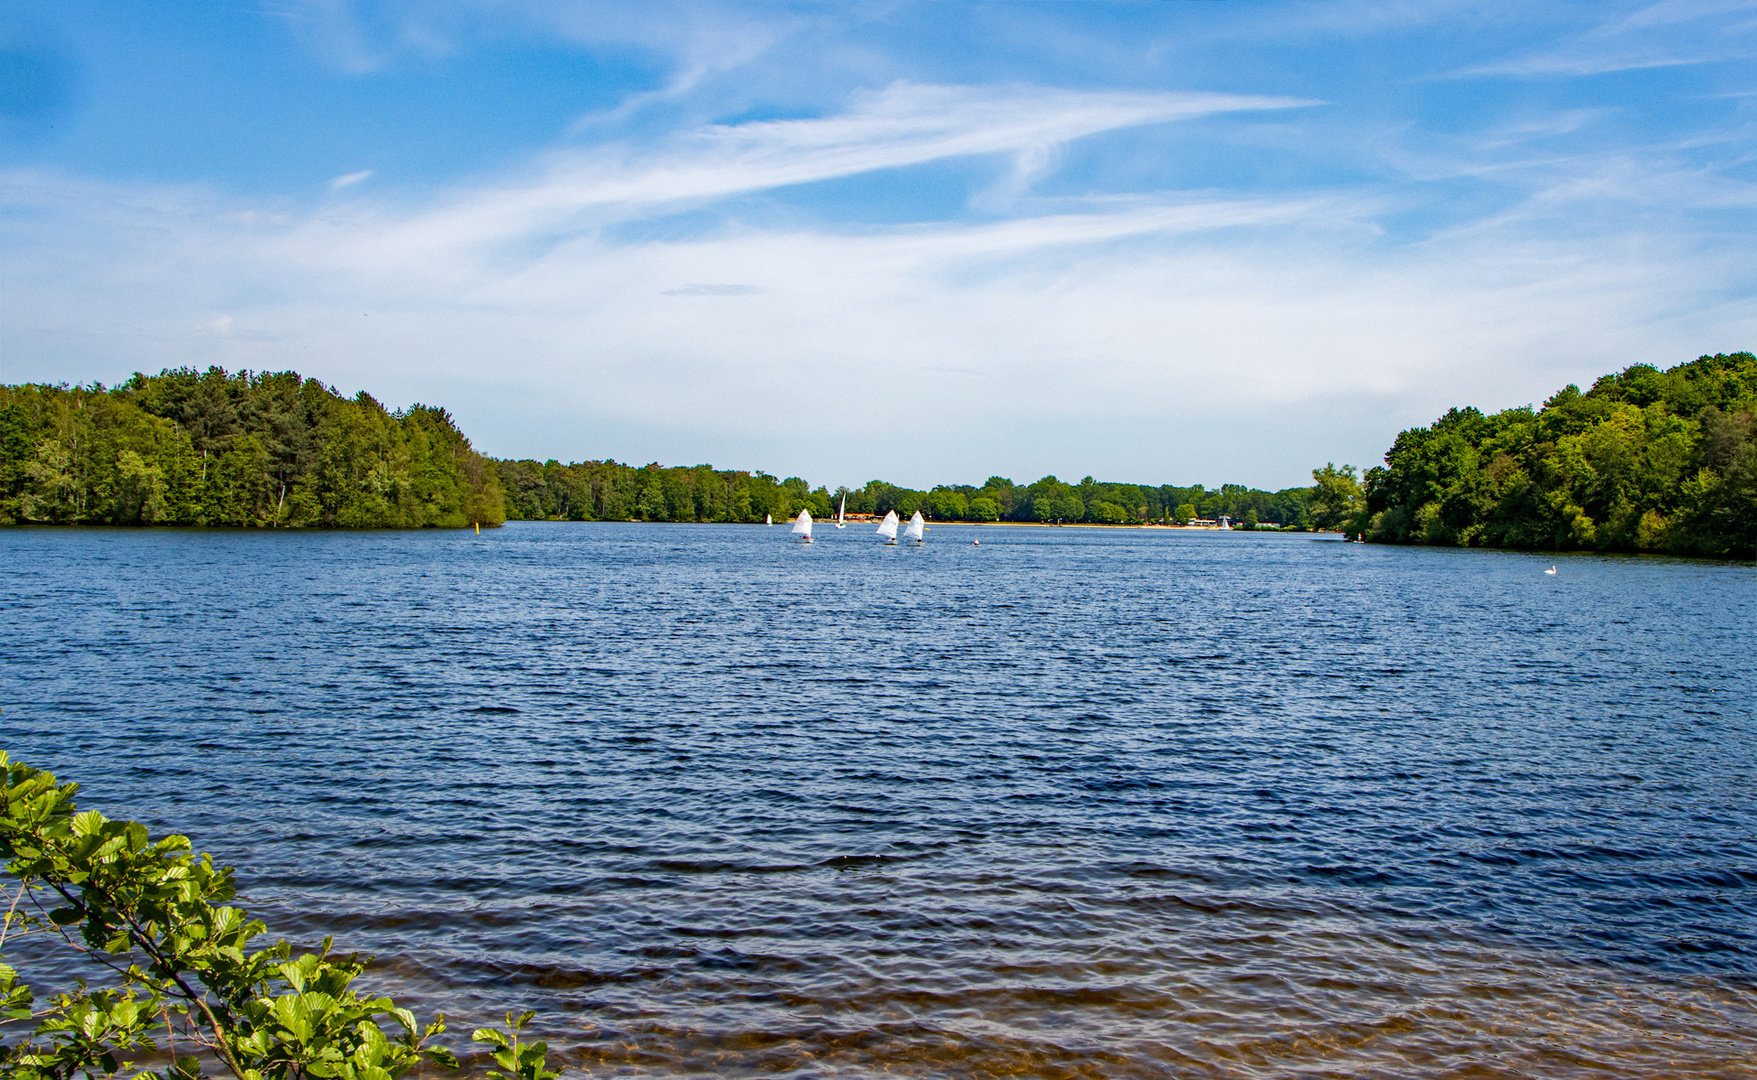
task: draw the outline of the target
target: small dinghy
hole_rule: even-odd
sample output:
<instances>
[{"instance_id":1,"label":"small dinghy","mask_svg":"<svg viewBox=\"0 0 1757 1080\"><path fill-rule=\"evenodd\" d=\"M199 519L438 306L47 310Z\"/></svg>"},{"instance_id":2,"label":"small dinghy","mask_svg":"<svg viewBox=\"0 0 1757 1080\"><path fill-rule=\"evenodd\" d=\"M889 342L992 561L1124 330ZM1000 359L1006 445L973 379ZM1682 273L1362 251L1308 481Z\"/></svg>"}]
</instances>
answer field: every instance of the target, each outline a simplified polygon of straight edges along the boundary
<instances>
[{"instance_id":1,"label":"small dinghy","mask_svg":"<svg viewBox=\"0 0 1757 1080\"><path fill-rule=\"evenodd\" d=\"M812 527L813 523L809 510L802 510L791 529L793 535L799 538L799 542L808 544L812 542Z\"/></svg>"}]
</instances>

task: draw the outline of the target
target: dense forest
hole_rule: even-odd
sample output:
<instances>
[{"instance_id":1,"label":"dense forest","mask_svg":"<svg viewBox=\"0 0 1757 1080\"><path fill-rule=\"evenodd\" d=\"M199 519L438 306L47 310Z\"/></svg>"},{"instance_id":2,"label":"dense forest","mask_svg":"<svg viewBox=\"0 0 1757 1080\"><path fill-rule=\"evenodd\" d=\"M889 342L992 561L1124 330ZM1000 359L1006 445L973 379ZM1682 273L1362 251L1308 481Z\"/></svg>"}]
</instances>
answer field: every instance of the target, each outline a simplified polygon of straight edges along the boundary
<instances>
[{"instance_id":1,"label":"dense forest","mask_svg":"<svg viewBox=\"0 0 1757 1080\"><path fill-rule=\"evenodd\" d=\"M509 517L534 520L761 521L766 514L780 520L806 509L819 518L832 514L844 498L850 514L881 514L894 509L904 517L918 510L932 520L974 522L1004 521L1120 524L1183 521L1227 515L1243 525L1306 527L1312 489L1304 487L1273 493L1230 484L1213 491L1202 487L1151 486L1098 482L1089 477L1074 485L1049 476L1027 486L992 476L981 486L943 484L925 492L874 480L857 489L816 487L797 477L781 480L761 472L718 471L706 466L664 468L656 464L638 468L607 461L570 464L526 460L495 462Z\"/></svg>"},{"instance_id":2,"label":"dense forest","mask_svg":"<svg viewBox=\"0 0 1757 1080\"><path fill-rule=\"evenodd\" d=\"M48 523L358 527L456 527L499 524L505 516L492 465L475 453L445 410L419 405L393 413L363 392L350 399L293 372L232 374L212 368L167 370L155 376L137 375L117 387L24 385L0 387L0 523Z\"/></svg>"},{"instance_id":3,"label":"dense forest","mask_svg":"<svg viewBox=\"0 0 1757 1080\"><path fill-rule=\"evenodd\" d=\"M997 476L983 483L916 490L874 480L857 489L814 487L801 478L696 467L495 460L479 456L443 409L420 405L390 412L363 391L352 398L298 374L168 370L115 386L0 386L0 524L52 523L355 527L458 527L507 519L732 522L784 519L803 509L828 517L845 495L850 514L914 513L940 521L1132 524L1229 517L1245 527L1334 528L1377 542L1728 555L1757 551L1757 357L1739 353L1709 356L1664 371L1642 364L1599 379L1587 392L1570 385L1543 404L1486 415L1474 408L1453 409L1430 426L1401 433L1379 468L1317 469L1314 486L1269 492L1228 484L1217 489L1044 479L1023 486Z\"/></svg>"},{"instance_id":4,"label":"dense forest","mask_svg":"<svg viewBox=\"0 0 1757 1080\"><path fill-rule=\"evenodd\" d=\"M1217 489L1042 479L1026 486L993 476L982 485L943 485L924 492L875 480L858 489L813 487L801 478L696 467L629 466L611 461L574 463L493 460L479 456L443 409L420 405L391 412L363 391L352 398L294 372L258 373L184 369L135 376L119 386L0 385L0 523L375 528L496 525L506 519L735 522L790 518L802 508L827 517L846 495L849 513L921 512L932 520L1130 524L1228 516L1245 527L1307 527L1313 489L1297 488L1273 493L1230 484Z\"/></svg>"},{"instance_id":5,"label":"dense forest","mask_svg":"<svg viewBox=\"0 0 1757 1080\"><path fill-rule=\"evenodd\" d=\"M1473 408L1453 409L1430 426L1400 434L1381 465L1358 477L1350 467L1315 472L1313 522L1377 542L1747 556L1757 550L1757 447L1752 416L1757 412L1757 356L1743 352L1702 357L1664 371L1642 364L1602 377L1586 392L1570 384L1537 410L1525 406L1487 415Z\"/></svg>"}]
</instances>

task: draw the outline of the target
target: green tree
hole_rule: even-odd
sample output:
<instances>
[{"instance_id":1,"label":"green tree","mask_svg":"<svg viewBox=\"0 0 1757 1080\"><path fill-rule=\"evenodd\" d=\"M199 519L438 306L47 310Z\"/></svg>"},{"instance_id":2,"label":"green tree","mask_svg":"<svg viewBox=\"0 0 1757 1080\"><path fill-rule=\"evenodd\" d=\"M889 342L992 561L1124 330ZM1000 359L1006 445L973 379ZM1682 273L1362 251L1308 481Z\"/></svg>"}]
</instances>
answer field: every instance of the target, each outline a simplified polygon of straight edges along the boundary
<instances>
[{"instance_id":1,"label":"green tree","mask_svg":"<svg viewBox=\"0 0 1757 1080\"><path fill-rule=\"evenodd\" d=\"M1365 509L1364 496L1355 466L1345 465L1339 470L1332 463L1313 471L1314 484L1311 503L1311 520L1313 528L1326 531L1343 531L1351 536L1358 535L1359 520Z\"/></svg>"},{"instance_id":2,"label":"green tree","mask_svg":"<svg viewBox=\"0 0 1757 1080\"><path fill-rule=\"evenodd\" d=\"M1744 454L1757 461L1750 418L1757 409L1757 358L1749 353L1708 355L1664 371L1642 363L1600 378L1584 393L1575 384L1562 388L1539 409L1517 408L1488 416L1471 408L1453 409L1432 424L1400 433L1381 466L1362 478L1366 508L1352 519L1362 533L1379 542L1665 551L1725 555L1757 548L1757 517L1752 512ZM1314 488L1313 523L1330 509Z\"/></svg>"},{"instance_id":3,"label":"green tree","mask_svg":"<svg viewBox=\"0 0 1757 1080\"><path fill-rule=\"evenodd\" d=\"M669 514L663 486L655 477L643 489L637 503L637 511L644 520L651 521L667 520Z\"/></svg>"},{"instance_id":4,"label":"green tree","mask_svg":"<svg viewBox=\"0 0 1757 1080\"><path fill-rule=\"evenodd\" d=\"M128 450L118 454L116 471L118 479L114 520L120 524L151 524L167 518L167 486L162 468L149 464L136 452Z\"/></svg>"},{"instance_id":5,"label":"green tree","mask_svg":"<svg viewBox=\"0 0 1757 1080\"><path fill-rule=\"evenodd\" d=\"M461 527L472 523L499 524L506 515L496 475L442 409L416 405L406 412L388 412L366 393L349 400L293 372L231 374L213 367L204 373L181 369L136 376L115 389L35 385L0 387L0 523L25 520L58 523L267 526Z\"/></svg>"},{"instance_id":6,"label":"green tree","mask_svg":"<svg viewBox=\"0 0 1757 1080\"><path fill-rule=\"evenodd\" d=\"M18 503L18 513L24 520L33 522L62 523L79 520L84 487L75 473L74 455L69 448L57 440L45 440L36 450L35 459L24 466L25 486Z\"/></svg>"},{"instance_id":7,"label":"green tree","mask_svg":"<svg viewBox=\"0 0 1757 1080\"><path fill-rule=\"evenodd\" d=\"M0 962L0 1014L15 1022L37 1022L29 1036L0 1045L0 1074L19 1080L65 1080L106 1077L136 1071L133 1059L158 1052L157 1031L166 1031L169 1062L161 1080L200 1080L209 1060L239 1080L392 1080L426 1061L456 1069L455 1055L430 1041L446 1030L442 1017L425 1026L388 998L362 996L352 985L368 963L362 956L335 956L327 939L317 952L296 953L285 941L261 947L265 926L229 903L235 895L234 872L194 853L186 837L172 836L153 842L146 826L76 809L76 787L0 754L4 801L0 814L0 856L21 887L0 934L0 944L30 933L56 943L112 972L116 986L93 989L83 982L38 1008L34 992L12 967ZM543 1065L547 1047L518 1042L527 1014L507 1034L488 1029L476 1032L512 1080L552 1080ZM179 1046L198 1052L177 1056Z\"/></svg>"},{"instance_id":8,"label":"green tree","mask_svg":"<svg viewBox=\"0 0 1757 1080\"><path fill-rule=\"evenodd\" d=\"M952 488L942 486L934 488L930 494L933 517L943 521L961 521L970 519L970 501L964 494Z\"/></svg>"}]
</instances>

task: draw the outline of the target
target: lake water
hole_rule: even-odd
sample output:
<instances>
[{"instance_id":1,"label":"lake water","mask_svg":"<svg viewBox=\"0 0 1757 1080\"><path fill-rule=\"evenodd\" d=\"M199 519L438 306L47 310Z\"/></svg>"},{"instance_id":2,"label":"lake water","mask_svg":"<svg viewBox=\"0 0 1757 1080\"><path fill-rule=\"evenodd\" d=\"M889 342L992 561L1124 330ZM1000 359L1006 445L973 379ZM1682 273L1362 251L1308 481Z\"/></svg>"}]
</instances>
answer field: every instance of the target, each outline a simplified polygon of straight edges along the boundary
<instances>
[{"instance_id":1,"label":"lake water","mask_svg":"<svg viewBox=\"0 0 1757 1080\"><path fill-rule=\"evenodd\" d=\"M1308 536L1137 530L935 527L925 548L883 548L862 525L797 546L782 527L516 523L485 533L263 533L79 530L0 530L0 747L83 785L82 805L181 832L238 869L246 902L278 932L377 954L371 980L467 1027L510 1008L534 1008L569 1065L605 1075L968 1076L1757 1076L1757 573L1751 565L1388 548Z\"/></svg>"}]
</instances>

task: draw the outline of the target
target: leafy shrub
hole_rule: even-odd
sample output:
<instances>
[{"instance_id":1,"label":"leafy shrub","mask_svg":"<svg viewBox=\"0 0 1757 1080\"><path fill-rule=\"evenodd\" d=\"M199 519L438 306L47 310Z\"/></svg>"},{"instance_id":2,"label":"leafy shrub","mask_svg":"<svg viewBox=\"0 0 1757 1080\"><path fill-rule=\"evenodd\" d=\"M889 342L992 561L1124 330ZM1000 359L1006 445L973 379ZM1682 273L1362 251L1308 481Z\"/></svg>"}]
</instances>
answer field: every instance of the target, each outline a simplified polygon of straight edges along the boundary
<instances>
[{"instance_id":1,"label":"leafy shrub","mask_svg":"<svg viewBox=\"0 0 1757 1080\"><path fill-rule=\"evenodd\" d=\"M226 903L235 897L234 872L193 851L187 837L173 835L153 842L144 825L76 809L74 784L58 784L52 774L14 763L0 750L4 802L0 809L0 856L20 883L0 930L0 948L15 931L45 934L110 971L118 985L94 990L82 982L37 1008L34 993L13 968L0 961L0 1015L14 1026L36 1020L34 1030L21 1041L0 1044L0 1075L21 1080L68 1080L142 1073L168 1080L199 1080L212 1062L239 1080L393 1080L424 1061L457 1069L454 1052L430 1042L446 1030L442 1016L424 1026L389 998L363 996L351 987L368 958L334 955L328 938L319 951L296 954L284 940L259 948L265 925ZM474 1033L505 1072L489 1072L494 1080L552 1080L545 1044L518 1040L530 1014L508 1018L510 1034L489 1028ZM135 1069L141 1055L169 1058L169 1066L158 1073Z\"/></svg>"}]
</instances>

